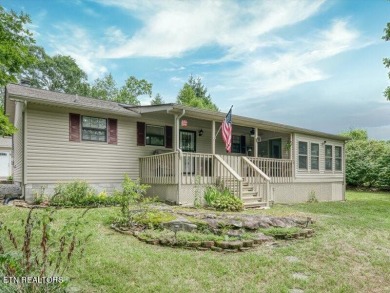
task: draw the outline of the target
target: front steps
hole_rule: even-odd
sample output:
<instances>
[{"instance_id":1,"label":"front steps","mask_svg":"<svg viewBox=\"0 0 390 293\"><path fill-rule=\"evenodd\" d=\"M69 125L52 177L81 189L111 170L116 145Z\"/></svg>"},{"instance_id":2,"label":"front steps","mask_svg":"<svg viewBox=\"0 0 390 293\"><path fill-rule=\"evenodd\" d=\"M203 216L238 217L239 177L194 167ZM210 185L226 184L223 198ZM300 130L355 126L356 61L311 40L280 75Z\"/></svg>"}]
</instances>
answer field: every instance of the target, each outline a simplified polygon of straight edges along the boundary
<instances>
[{"instance_id":1,"label":"front steps","mask_svg":"<svg viewBox=\"0 0 390 293\"><path fill-rule=\"evenodd\" d=\"M267 207L267 202L263 201L263 198L259 195L257 191L254 190L254 186L252 185L247 181L243 181L242 184L242 196L241 198L244 203L244 208L262 208ZM228 188L233 191L231 187L232 183L228 180L223 180L224 186Z\"/></svg>"}]
</instances>

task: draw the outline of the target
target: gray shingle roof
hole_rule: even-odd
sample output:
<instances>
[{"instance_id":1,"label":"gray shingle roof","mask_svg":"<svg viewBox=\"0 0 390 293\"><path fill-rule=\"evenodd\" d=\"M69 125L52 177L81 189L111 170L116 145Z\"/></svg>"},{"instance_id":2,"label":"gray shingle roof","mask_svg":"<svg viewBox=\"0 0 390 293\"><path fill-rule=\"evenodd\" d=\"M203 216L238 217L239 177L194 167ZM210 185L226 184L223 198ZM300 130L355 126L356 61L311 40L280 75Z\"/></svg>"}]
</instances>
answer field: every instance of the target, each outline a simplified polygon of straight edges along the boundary
<instances>
[{"instance_id":1,"label":"gray shingle roof","mask_svg":"<svg viewBox=\"0 0 390 293\"><path fill-rule=\"evenodd\" d=\"M126 109L115 102L99 100L94 98L90 98L81 96L45 90L14 84L10 84L6 86L6 90L9 95L30 101L39 103L56 105L74 108L91 110L100 112L117 114L119 115L137 117L141 115L132 110Z\"/></svg>"}]
</instances>

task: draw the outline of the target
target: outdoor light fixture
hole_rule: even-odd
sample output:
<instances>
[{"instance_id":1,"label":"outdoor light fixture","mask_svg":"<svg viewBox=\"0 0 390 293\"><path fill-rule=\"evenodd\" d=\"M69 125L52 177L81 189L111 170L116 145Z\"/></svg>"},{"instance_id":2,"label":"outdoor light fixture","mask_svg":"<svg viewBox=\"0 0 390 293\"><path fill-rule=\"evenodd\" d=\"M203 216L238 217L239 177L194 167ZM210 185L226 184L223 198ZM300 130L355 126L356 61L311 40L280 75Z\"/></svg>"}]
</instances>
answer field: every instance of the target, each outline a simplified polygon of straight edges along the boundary
<instances>
[{"instance_id":1,"label":"outdoor light fixture","mask_svg":"<svg viewBox=\"0 0 390 293\"><path fill-rule=\"evenodd\" d=\"M251 138L252 136L253 138L255 134L255 130L253 127L250 131Z\"/></svg>"},{"instance_id":2,"label":"outdoor light fixture","mask_svg":"<svg viewBox=\"0 0 390 293\"><path fill-rule=\"evenodd\" d=\"M199 136L202 136L203 135L203 131L202 128L199 132Z\"/></svg>"}]
</instances>

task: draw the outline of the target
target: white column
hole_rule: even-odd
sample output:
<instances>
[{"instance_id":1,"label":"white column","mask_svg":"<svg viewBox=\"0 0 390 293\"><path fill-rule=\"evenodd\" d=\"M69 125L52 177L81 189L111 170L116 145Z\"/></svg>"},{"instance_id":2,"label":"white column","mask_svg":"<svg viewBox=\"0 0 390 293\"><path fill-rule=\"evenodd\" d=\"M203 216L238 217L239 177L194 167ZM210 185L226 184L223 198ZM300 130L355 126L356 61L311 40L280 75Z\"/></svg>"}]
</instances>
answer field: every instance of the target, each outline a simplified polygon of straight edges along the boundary
<instances>
[{"instance_id":1,"label":"white column","mask_svg":"<svg viewBox=\"0 0 390 293\"><path fill-rule=\"evenodd\" d=\"M254 146L253 151L254 149L254 155L252 156L257 157L258 157L258 144L257 140L258 136L258 128L255 128L254 139Z\"/></svg>"},{"instance_id":2,"label":"white column","mask_svg":"<svg viewBox=\"0 0 390 293\"><path fill-rule=\"evenodd\" d=\"M179 119L177 119L178 115L175 115L173 119L176 119L174 120L173 129L173 151L176 151L179 147Z\"/></svg>"},{"instance_id":3,"label":"white column","mask_svg":"<svg viewBox=\"0 0 390 293\"><path fill-rule=\"evenodd\" d=\"M212 135L211 139L212 145L212 153L214 156L215 152L215 121L212 121L212 132L211 137Z\"/></svg>"}]
</instances>

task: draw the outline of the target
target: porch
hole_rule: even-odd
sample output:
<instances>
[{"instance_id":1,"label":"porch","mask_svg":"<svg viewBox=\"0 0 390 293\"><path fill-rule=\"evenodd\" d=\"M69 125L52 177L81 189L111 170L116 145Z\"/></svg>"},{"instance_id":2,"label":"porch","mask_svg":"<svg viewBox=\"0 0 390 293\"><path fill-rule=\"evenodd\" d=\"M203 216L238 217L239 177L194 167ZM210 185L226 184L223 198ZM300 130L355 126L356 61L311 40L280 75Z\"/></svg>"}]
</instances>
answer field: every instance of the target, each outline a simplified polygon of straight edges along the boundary
<instances>
[{"instance_id":1,"label":"porch","mask_svg":"<svg viewBox=\"0 0 390 293\"><path fill-rule=\"evenodd\" d=\"M182 152L179 148L179 151L153 155L140 158L139 162L140 178L142 182L150 185L159 187L159 190L169 187L177 195L169 199L177 203L182 203L183 197L189 196L183 193L193 194L199 192L203 195L204 188L209 185L218 185L230 189L233 194L243 200L245 207L255 207L268 206L273 200L271 189L271 183L288 183L292 182L293 174L293 161L290 159L277 159L258 157L252 157L244 155L224 155L201 153Z\"/></svg>"}]
</instances>

